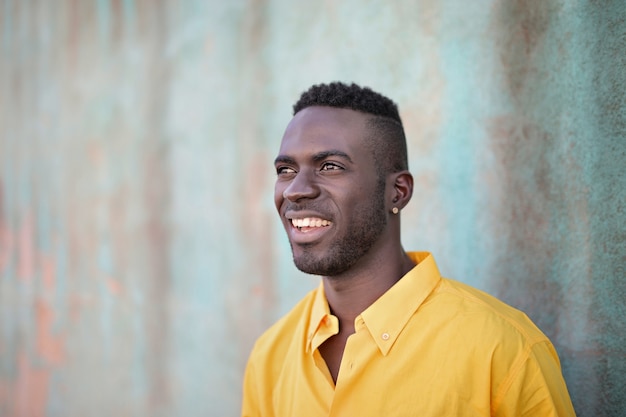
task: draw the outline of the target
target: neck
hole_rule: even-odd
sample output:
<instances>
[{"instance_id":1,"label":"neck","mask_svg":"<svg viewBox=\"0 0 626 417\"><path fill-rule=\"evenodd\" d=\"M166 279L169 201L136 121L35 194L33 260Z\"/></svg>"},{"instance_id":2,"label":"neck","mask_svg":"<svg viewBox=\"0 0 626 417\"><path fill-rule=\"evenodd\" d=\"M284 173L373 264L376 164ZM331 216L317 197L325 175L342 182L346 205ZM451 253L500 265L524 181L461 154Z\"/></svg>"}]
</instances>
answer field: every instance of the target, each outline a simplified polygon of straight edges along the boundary
<instances>
[{"instance_id":1,"label":"neck","mask_svg":"<svg viewBox=\"0 0 626 417\"><path fill-rule=\"evenodd\" d=\"M412 269L415 265L400 246L391 253L383 254L367 261L361 262L346 272L338 276L328 277L323 277L324 289L331 311L339 319L340 327L352 329L355 318L372 304L399 280L403 276Z\"/></svg>"}]
</instances>

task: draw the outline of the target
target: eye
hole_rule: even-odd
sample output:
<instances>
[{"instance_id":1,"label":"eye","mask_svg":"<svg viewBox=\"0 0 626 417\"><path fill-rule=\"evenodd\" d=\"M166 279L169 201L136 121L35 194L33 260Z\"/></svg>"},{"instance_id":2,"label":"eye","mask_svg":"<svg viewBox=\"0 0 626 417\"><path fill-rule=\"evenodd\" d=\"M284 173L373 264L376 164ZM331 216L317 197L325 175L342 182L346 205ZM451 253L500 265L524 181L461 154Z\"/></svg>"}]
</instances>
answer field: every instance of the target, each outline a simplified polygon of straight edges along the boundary
<instances>
[{"instance_id":1,"label":"eye","mask_svg":"<svg viewBox=\"0 0 626 417\"><path fill-rule=\"evenodd\" d=\"M293 174L297 172L292 168L285 166L278 166L276 169L277 175L284 175Z\"/></svg>"},{"instance_id":2,"label":"eye","mask_svg":"<svg viewBox=\"0 0 626 417\"><path fill-rule=\"evenodd\" d=\"M343 170L343 167L335 163L330 162L326 162L322 165L321 170L322 171L332 171Z\"/></svg>"}]
</instances>

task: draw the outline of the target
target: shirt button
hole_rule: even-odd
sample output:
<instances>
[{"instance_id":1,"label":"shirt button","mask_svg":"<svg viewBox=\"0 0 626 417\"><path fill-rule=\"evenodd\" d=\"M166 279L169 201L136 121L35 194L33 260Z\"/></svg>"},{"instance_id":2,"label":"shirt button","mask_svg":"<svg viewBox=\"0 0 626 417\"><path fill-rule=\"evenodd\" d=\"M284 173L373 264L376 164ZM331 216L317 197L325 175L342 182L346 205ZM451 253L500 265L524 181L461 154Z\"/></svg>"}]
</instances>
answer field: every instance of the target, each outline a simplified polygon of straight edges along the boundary
<instances>
[{"instance_id":1,"label":"shirt button","mask_svg":"<svg viewBox=\"0 0 626 417\"><path fill-rule=\"evenodd\" d=\"M383 340L388 340L390 337L391 336L387 333L383 333L381 336Z\"/></svg>"}]
</instances>

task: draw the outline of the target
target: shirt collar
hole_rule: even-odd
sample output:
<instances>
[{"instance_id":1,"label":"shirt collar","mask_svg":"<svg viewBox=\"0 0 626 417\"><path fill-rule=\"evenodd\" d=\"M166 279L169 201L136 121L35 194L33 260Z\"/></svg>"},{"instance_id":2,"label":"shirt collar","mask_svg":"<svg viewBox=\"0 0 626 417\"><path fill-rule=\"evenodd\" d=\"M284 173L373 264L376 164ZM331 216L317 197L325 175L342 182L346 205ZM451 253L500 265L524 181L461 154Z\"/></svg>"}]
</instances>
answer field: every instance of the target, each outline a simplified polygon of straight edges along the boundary
<instances>
[{"instance_id":1,"label":"shirt collar","mask_svg":"<svg viewBox=\"0 0 626 417\"><path fill-rule=\"evenodd\" d=\"M427 252L408 252L407 254L417 265L404 276L392 287L355 319L355 329L365 325L383 355L387 354L410 318L420 306L441 280L439 272L433 256ZM320 284L314 298L308 325L306 351L311 353L330 337L338 333L338 319L331 314L325 295L322 282Z\"/></svg>"},{"instance_id":2,"label":"shirt collar","mask_svg":"<svg viewBox=\"0 0 626 417\"><path fill-rule=\"evenodd\" d=\"M357 323L362 319L382 354L386 356L390 350L409 320L429 295L442 280L433 256L427 252L407 252L408 255L417 265L412 269L384 294L356 318Z\"/></svg>"},{"instance_id":3,"label":"shirt collar","mask_svg":"<svg viewBox=\"0 0 626 417\"><path fill-rule=\"evenodd\" d=\"M315 294L309 320L307 332L307 343L306 347L307 353L311 353L317 349L325 340L338 333L339 327L337 318L330 313L330 309L326 299L322 281Z\"/></svg>"}]
</instances>

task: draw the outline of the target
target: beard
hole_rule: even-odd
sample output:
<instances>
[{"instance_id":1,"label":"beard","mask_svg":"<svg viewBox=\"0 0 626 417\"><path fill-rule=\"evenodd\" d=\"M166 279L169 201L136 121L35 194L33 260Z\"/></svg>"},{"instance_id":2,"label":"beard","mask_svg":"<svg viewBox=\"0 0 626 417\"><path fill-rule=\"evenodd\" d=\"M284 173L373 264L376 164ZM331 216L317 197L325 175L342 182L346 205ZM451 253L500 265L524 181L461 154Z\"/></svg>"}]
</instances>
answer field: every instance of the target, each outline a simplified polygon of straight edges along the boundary
<instances>
[{"instance_id":1,"label":"beard","mask_svg":"<svg viewBox=\"0 0 626 417\"><path fill-rule=\"evenodd\" d=\"M326 252L322 254L315 250L314 245L301 245L301 254L296 256L291 244L294 263L299 270L308 274L332 277L340 274L350 269L371 249L381 235L387 223L384 198L385 192L385 179L381 178L378 183L373 198L369 204L359 204L351 220L351 226L345 234L337 238Z\"/></svg>"}]
</instances>

